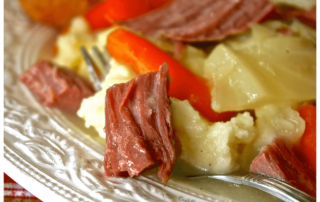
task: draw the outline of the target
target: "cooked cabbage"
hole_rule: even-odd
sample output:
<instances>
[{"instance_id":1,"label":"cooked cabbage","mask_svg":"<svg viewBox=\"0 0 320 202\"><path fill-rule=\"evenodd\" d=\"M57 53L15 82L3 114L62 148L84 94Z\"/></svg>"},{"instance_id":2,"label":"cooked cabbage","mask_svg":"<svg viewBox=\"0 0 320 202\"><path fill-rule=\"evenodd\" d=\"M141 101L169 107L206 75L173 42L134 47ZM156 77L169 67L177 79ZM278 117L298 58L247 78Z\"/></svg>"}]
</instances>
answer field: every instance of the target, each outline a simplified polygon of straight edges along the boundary
<instances>
[{"instance_id":1,"label":"cooked cabbage","mask_svg":"<svg viewBox=\"0 0 320 202\"><path fill-rule=\"evenodd\" d=\"M308 10L309 10L315 6L316 6L316 0L269 0L272 2L276 4L283 4L296 7L301 9Z\"/></svg>"},{"instance_id":2,"label":"cooked cabbage","mask_svg":"<svg viewBox=\"0 0 320 202\"><path fill-rule=\"evenodd\" d=\"M177 58L178 61L184 65L184 66L195 74L199 75L199 76L203 77L203 72L204 62L206 58L206 55L204 51L200 49L190 45L184 45L181 58ZM154 44L161 49L171 55L174 55L174 45L172 41L169 41L165 39L152 37L148 36L143 36L145 37Z\"/></svg>"},{"instance_id":3,"label":"cooked cabbage","mask_svg":"<svg viewBox=\"0 0 320 202\"><path fill-rule=\"evenodd\" d=\"M202 50L189 45L186 45L183 52L182 58L178 60L183 64L183 65L195 74L202 77L203 76L203 72L204 62L206 58L206 54Z\"/></svg>"},{"instance_id":4,"label":"cooked cabbage","mask_svg":"<svg viewBox=\"0 0 320 202\"><path fill-rule=\"evenodd\" d=\"M220 44L213 50L205 61L204 72L208 80L212 82L212 108L216 111L220 112L224 111L243 110L253 109L271 103L278 103L287 101L296 102L316 99L316 47L309 34L303 33L297 28L292 35L286 36L279 33L269 25L257 25L252 25L251 34L245 34ZM291 26L296 28L296 25Z\"/></svg>"}]
</instances>

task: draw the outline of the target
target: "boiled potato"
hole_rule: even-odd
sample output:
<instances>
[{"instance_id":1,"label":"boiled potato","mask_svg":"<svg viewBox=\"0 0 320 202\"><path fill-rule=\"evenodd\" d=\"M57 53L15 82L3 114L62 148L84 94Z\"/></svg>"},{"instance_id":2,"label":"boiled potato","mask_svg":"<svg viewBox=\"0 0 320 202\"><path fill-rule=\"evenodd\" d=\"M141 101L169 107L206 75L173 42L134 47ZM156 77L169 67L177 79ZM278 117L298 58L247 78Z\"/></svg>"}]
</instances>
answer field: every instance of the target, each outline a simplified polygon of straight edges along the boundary
<instances>
[{"instance_id":1,"label":"boiled potato","mask_svg":"<svg viewBox=\"0 0 320 202\"><path fill-rule=\"evenodd\" d=\"M212 83L212 108L218 112L239 110L248 110L260 107L266 104L285 102L285 101L296 102L316 99L316 50L315 43L301 36L294 35L284 36L278 33L273 29L263 25L254 25L252 28L251 37L244 39L246 40L236 38L220 44L213 50L205 61L204 70L204 74Z\"/></svg>"}]
</instances>

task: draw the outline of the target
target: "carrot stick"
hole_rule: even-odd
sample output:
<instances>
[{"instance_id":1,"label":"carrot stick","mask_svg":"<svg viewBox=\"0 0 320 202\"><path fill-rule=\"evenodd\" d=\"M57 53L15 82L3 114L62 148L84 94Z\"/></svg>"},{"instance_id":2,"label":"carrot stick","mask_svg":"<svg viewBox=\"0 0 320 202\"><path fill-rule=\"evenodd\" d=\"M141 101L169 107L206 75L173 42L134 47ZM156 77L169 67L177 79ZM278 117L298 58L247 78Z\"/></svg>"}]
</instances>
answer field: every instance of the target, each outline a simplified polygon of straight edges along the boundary
<instances>
[{"instance_id":1,"label":"carrot stick","mask_svg":"<svg viewBox=\"0 0 320 202\"><path fill-rule=\"evenodd\" d=\"M306 123L306 127L300 143L301 151L304 155L311 166L316 173L316 107L312 105L304 105L306 106L302 106L299 110L300 116L304 119Z\"/></svg>"},{"instance_id":2,"label":"carrot stick","mask_svg":"<svg viewBox=\"0 0 320 202\"><path fill-rule=\"evenodd\" d=\"M85 14L85 18L86 18L91 28L91 30L95 30L108 27L112 25L112 23L107 20L105 11L106 9L106 2L102 2L94 7L89 11Z\"/></svg>"},{"instance_id":3,"label":"carrot stick","mask_svg":"<svg viewBox=\"0 0 320 202\"><path fill-rule=\"evenodd\" d=\"M121 29L117 29L108 36L107 43L107 48L112 57L120 62L128 65L134 69L139 74L144 74L149 72L158 71L160 65L164 62L168 63L169 67L169 73L174 81L170 84L169 95L182 100L188 100L193 107L200 112L200 114L212 122L221 121L228 121L234 114L234 112L217 113L212 110L211 105L211 100L210 89L205 80L194 74L166 53L145 39L131 32Z\"/></svg>"},{"instance_id":4,"label":"carrot stick","mask_svg":"<svg viewBox=\"0 0 320 202\"><path fill-rule=\"evenodd\" d=\"M153 9L160 7L169 2L169 0L108 0L101 3L96 6L88 12L85 16L88 21L90 25L92 30L109 27L113 24L113 21L119 20L123 20L139 16Z\"/></svg>"}]
</instances>

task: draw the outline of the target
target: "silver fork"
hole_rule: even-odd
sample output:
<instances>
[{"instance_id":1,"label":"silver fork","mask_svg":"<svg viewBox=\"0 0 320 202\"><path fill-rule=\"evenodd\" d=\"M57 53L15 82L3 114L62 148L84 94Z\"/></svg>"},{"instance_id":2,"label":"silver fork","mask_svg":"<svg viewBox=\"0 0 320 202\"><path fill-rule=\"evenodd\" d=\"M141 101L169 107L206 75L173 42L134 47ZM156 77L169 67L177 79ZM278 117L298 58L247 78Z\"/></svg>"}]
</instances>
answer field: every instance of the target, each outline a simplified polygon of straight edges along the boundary
<instances>
[{"instance_id":1,"label":"silver fork","mask_svg":"<svg viewBox=\"0 0 320 202\"><path fill-rule=\"evenodd\" d=\"M108 74L110 70L109 57L106 47L104 47L105 53L100 52L98 48L95 46L92 47L92 50L96 60L97 60L100 65L100 69L99 67L95 61L90 55L87 50L84 46L80 46L80 50L85 61L89 72L89 75L93 83L95 90L98 91L102 90L102 82L104 77Z\"/></svg>"},{"instance_id":2,"label":"silver fork","mask_svg":"<svg viewBox=\"0 0 320 202\"><path fill-rule=\"evenodd\" d=\"M241 172L237 172L225 175L214 175L192 176L188 176L188 178L193 179L210 178L232 183L245 185L256 188L268 193L281 199L287 202L315 202L316 199L309 195L293 187L286 182L265 175L249 172L243 172L239 171Z\"/></svg>"}]
</instances>

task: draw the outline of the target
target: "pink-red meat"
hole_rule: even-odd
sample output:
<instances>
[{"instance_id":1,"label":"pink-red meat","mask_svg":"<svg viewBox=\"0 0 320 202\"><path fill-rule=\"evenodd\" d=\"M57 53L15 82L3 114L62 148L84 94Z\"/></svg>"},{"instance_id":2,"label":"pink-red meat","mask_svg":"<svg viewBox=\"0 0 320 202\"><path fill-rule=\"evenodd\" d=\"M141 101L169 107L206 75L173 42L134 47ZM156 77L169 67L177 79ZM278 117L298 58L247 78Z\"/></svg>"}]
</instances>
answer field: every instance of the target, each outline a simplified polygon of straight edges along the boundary
<instances>
[{"instance_id":1,"label":"pink-red meat","mask_svg":"<svg viewBox=\"0 0 320 202\"><path fill-rule=\"evenodd\" d=\"M312 196L316 197L316 178L310 167L306 165L298 159L295 153L293 148L282 139L274 139L272 143L266 146L262 149L260 153L254 160L250 168L250 171L253 172L265 174L276 178L285 180L295 187L311 195Z\"/></svg>"},{"instance_id":2,"label":"pink-red meat","mask_svg":"<svg viewBox=\"0 0 320 202\"><path fill-rule=\"evenodd\" d=\"M20 81L26 85L29 89L35 96L38 102L43 105L49 107L55 107L67 111L75 113L80 107L81 103L83 99L93 95L95 91L91 83L78 75L72 71L66 68L58 66L50 62L40 60L35 63L28 71L20 75Z\"/></svg>"},{"instance_id":3,"label":"pink-red meat","mask_svg":"<svg viewBox=\"0 0 320 202\"><path fill-rule=\"evenodd\" d=\"M267 0L184 0L174 0L173 2L164 7L157 9L137 18L119 22L119 24L132 30L138 32L148 35L164 36L172 39L176 41L186 41L190 42L205 41L212 41L221 39L229 35L241 32L249 28L251 24L258 22L274 10L274 5Z\"/></svg>"},{"instance_id":4,"label":"pink-red meat","mask_svg":"<svg viewBox=\"0 0 320 202\"><path fill-rule=\"evenodd\" d=\"M277 11L280 15L282 17L286 19L297 19L301 21L303 23L315 29L316 29L316 7L313 8L309 10L303 10L291 7L287 8L277 9Z\"/></svg>"},{"instance_id":5,"label":"pink-red meat","mask_svg":"<svg viewBox=\"0 0 320 202\"><path fill-rule=\"evenodd\" d=\"M169 86L168 77L169 76L167 64L163 64L158 72L149 73L144 75L140 75L136 78L127 83L114 85L107 90L105 103L105 121L106 143L104 168L108 176L126 176L128 173L130 177L138 176L142 171L158 162L160 163L158 174L159 178L166 184L172 172L175 160L174 151L171 142L172 131L171 122L171 115L168 91Z\"/></svg>"}]
</instances>

